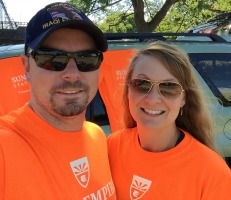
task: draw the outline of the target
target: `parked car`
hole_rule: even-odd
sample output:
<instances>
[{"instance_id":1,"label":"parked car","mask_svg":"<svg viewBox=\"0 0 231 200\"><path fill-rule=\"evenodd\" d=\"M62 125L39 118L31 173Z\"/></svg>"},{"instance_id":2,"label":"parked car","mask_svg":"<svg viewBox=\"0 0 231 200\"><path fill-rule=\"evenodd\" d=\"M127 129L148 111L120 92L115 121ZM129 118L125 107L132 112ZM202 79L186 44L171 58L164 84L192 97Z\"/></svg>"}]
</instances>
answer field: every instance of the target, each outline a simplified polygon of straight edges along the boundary
<instances>
[{"instance_id":1,"label":"parked car","mask_svg":"<svg viewBox=\"0 0 231 200\"><path fill-rule=\"evenodd\" d=\"M121 97L128 64L131 57L135 51L153 40L163 40L175 44L187 52L193 65L206 97L211 112L214 119L215 133L216 144L224 157L230 162L231 158L231 43L222 37L214 34L182 33L123 33L111 34L106 34L109 45L109 50L104 55L104 61L101 67L101 74L99 87L99 91L87 110L86 119L96 123L102 127L107 135L116 130L120 127L121 114L123 109L121 101ZM0 108L0 115L25 103L26 99L29 99L29 83L27 85L19 56L23 53L23 44L20 45L0 46L0 57L1 79L3 81L0 88L0 107L4 106L5 110ZM6 106L13 101L14 106ZM11 71L6 75L4 71ZM14 93L13 98L9 97ZM16 68L20 70L16 73ZM8 90L7 94L3 92Z\"/></svg>"}]
</instances>

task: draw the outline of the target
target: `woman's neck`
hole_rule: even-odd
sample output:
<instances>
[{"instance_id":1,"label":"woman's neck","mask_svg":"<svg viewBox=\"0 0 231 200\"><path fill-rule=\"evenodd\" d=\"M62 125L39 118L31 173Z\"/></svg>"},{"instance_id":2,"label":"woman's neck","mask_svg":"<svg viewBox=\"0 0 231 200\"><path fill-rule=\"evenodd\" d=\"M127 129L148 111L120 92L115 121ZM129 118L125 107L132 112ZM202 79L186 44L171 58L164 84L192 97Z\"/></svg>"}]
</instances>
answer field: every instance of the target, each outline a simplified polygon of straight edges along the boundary
<instances>
[{"instance_id":1,"label":"woman's neck","mask_svg":"<svg viewBox=\"0 0 231 200\"><path fill-rule=\"evenodd\" d=\"M175 147L176 144L180 134L180 131L176 128L178 127L159 128L157 130L156 128L152 129L148 129L144 127L137 127L140 146L145 150L151 152L161 152L166 151Z\"/></svg>"}]
</instances>

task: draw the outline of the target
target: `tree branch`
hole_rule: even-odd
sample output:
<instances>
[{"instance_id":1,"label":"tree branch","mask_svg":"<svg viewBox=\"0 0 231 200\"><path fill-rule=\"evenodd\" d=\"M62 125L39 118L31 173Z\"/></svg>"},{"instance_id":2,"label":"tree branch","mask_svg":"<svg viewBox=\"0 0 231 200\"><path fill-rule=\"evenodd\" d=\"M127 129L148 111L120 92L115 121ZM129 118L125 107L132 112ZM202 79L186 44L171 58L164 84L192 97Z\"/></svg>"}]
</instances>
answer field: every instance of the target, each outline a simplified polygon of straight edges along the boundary
<instances>
[{"instance_id":1,"label":"tree branch","mask_svg":"<svg viewBox=\"0 0 231 200\"><path fill-rule=\"evenodd\" d=\"M108 0L105 4L105 5L97 7L97 8L91 10L94 12L98 10L103 10L108 7L111 6L115 5L116 4L121 2L122 1L124 0L118 0L116 1L111 3L110 4Z\"/></svg>"}]
</instances>

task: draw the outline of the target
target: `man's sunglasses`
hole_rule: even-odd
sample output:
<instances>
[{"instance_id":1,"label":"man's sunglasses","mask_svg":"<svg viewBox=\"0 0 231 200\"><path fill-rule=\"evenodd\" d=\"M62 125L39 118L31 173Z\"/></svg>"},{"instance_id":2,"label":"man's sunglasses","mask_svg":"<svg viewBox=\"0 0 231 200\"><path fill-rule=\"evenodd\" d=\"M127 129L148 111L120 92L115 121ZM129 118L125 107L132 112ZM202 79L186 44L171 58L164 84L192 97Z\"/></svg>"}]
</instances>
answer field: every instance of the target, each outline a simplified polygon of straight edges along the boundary
<instances>
[{"instance_id":1,"label":"man's sunglasses","mask_svg":"<svg viewBox=\"0 0 231 200\"><path fill-rule=\"evenodd\" d=\"M43 49L45 50L39 49L37 50L29 49L27 55L31 55L34 59L38 67L48 70L53 71L63 71L66 67L68 63L70 58L74 58L75 61L77 66L78 70L82 72L87 72L94 71L98 69L99 69L100 65L103 60L103 53L97 50L93 50L81 51L72 53L59 50L51 49Z\"/></svg>"},{"instance_id":2,"label":"man's sunglasses","mask_svg":"<svg viewBox=\"0 0 231 200\"><path fill-rule=\"evenodd\" d=\"M175 99L179 97L183 91L185 91L179 83L166 81L167 82L153 82L149 80L145 79L134 79L129 82L128 83L130 87L131 91L140 94L148 94L152 89L154 84L156 84L158 88L158 91L160 95L167 99Z\"/></svg>"}]
</instances>

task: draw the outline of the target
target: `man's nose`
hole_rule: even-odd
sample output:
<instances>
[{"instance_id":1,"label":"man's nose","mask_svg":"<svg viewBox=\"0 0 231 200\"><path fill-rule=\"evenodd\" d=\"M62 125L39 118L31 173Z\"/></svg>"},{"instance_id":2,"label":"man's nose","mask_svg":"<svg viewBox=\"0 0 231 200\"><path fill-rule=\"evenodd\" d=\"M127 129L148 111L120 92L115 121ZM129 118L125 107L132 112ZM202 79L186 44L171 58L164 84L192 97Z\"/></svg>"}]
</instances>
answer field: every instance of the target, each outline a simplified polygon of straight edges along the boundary
<instances>
[{"instance_id":1,"label":"man's nose","mask_svg":"<svg viewBox=\"0 0 231 200\"><path fill-rule=\"evenodd\" d=\"M81 74L77 66L74 58L70 58L65 69L64 70L63 77L66 79L73 80L71 79L75 80L81 77Z\"/></svg>"}]
</instances>

